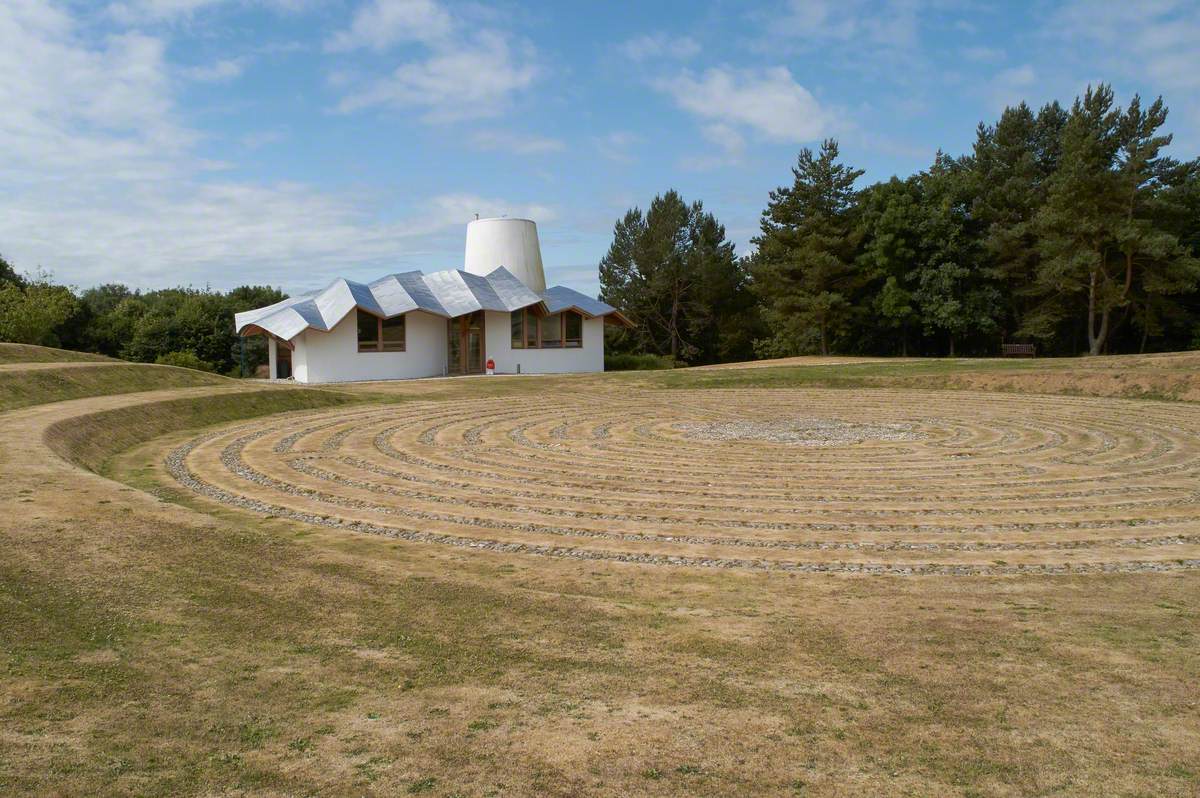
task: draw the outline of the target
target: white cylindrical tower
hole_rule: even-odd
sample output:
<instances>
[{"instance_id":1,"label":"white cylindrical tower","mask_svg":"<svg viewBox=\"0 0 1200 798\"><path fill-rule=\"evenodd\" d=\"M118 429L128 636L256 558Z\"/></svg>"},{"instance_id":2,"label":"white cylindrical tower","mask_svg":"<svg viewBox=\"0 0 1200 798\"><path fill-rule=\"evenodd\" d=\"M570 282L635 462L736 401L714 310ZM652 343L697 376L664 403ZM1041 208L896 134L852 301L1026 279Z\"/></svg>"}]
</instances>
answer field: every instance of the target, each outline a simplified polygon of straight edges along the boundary
<instances>
[{"instance_id":1,"label":"white cylindrical tower","mask_svg":"<svg viewBox=\"0 0 1200 798\"><path fill-rule=\"evenodd\" d=\"M545 292L546 285L536 225L532 220L511 218L486 218L468 222L464 262L464 270L470 274L485 275L502 265L529 288L538 293Z\"/></svg>"}]
</instances>

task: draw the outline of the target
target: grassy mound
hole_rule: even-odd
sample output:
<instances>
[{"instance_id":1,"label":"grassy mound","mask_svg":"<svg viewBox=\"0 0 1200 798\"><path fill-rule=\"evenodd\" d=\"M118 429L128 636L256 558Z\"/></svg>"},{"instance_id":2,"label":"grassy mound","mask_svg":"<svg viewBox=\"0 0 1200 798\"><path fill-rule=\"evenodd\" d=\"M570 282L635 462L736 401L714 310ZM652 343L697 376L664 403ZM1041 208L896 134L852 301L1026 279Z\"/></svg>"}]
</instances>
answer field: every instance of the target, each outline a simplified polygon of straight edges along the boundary
<instances>
[{"instance_id":1,"label":"grassy mound","mask_svg":"<svg viewBox=\"0 0 1200 798\"><path fill-rule=\"evenodd\" d=\"M677 370L641 376L647 386L669 389L828 388L888 388L934 390L961 390L1200 402L1200 352L1018 360L989 358L888 360L830 363L818 358L809 359L813 365L805 365L802 358L755 362L739 367L708 367Z\"/></svg>"},{"instance_id":2,"label":"grassy mound","mask_svg":"<svg viewBox=\"0 0 1200 798\"><path fill-rule=\"evenodd\" d=\"M95 361L114 362L112 358L101 355L33 345L12 343L0 343L0 364L15 363Z\"/></svg>"},{"instance_id":3,"label":"grassy mound","mask_svg":"<svg viewBox=\"0 0 1200 798\"><path fill-rule=\"evenodd\" d=\"M104 364L71 366L60 369L46 368L17 369L0 371L0 411L35 405L94 396L137 392L141 391L229 384L229 378L190 369L154 365L110 362Z\"/></svg>"},{"instance_id":4,"label":"grassy mound","mask_svg":"<svg viewBox=\"0 0 1200 798\"><path fill-rule=\"evenodd\" d=\"M182 398L136 405L93 413L60 421L47 429L46 440L51 449L65 459L93 471L99 471L108 459L120 452L156 437L174 431L288 411L329 407L362 401L351 395L333 391L286 388Z\"/></svg>"}]
</instances>

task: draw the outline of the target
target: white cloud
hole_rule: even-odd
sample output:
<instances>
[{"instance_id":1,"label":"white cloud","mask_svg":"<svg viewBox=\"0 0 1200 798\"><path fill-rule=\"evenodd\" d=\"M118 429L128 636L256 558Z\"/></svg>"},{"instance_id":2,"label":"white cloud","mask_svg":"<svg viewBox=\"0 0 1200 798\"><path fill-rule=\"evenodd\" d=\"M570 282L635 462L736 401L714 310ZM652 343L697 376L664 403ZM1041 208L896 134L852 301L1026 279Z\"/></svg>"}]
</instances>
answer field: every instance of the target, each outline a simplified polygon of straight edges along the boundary
<instances>
[{"instance_id":1,"label":"white cloud","mask_svg":"<svg viewBox=\"0 0 1200 798\"><path fill-rule=\"evenodd\" d=\"M718 146L720 153L707 152L698 154L685 154L677 160L679 167L688 171L701 172L722 168L737 166L742 162L747 143L742 133L732 125L720 122L701 126L701 134L704 139Z\"/></svg>"},{"instance_id":2,"label":"white cloud","mask_svg":"<svg viewBox=\"0 0 1200 798\"><path fill-rule=\"evenodd\" d=\"M418 217L418 228L422 227L430 231L454 228L460 242L463 234L458 226L463 226L477 214L481 217L492 217L505 216L534 219L539 221L550 222L557 218L558 214L552 207L536 203L528 204L515 203L469 193L442 194L425 202L430 209Z\"/></svg>"},{"instance_id":3,"label":"white cloud","mask_svg":"<svg viewBox=\"0 0 1200 798\"><path fill-rule=\"evenodd\" d=\"M191 182L181 185L159 184L123 194L112 186L66 200L49 192L23 197L18 210L0 201L0 240L5 241L5 255L23 269L40 263L53 270L58 278L85 285L113 279L146 288L198 281L221 287L263 282L295 288L322 283L342 273L367 277L398 268L449 268L459 264L464 226L475 215L507 214L549 221L556 216L552 208L466 194L449 194L425 199L419 208L400 218L378 221L362 198L322 194L305 185L289 183L261 186L233 183L210 184Z\"/></svg>"},{"instance_id":4,"label":"white cloud","mask_svg":"<svg viewBox=\"0 0 1200 798\"><path fill-rule=\"evenodd\" d=\"M469 140L471 145L479 150L508 152L523 155L532 155L565 150L565 143L559 139L531 134L525 134L499 130L483 130L472 134Z\"/></svg>"},{"instance_id":5,"label":"white cloud","mask_svg":"<svg viewBox=\"0 0 1200 798\"><path fill-rule=\"evenodd\" d=\"M960 52L965 60L981 63L992 63L1003 61L1006 55L1003 49L981 46L964 47Z\"/></svg>"},{"instance_id":6,"label":"white cloud","mask_svg":"<svg viewBox=\"0 0 1200 798\"><path fill-rule=\"evenodd\" d=\"M456 25L449 13L433 0L374 0L359 8L348 29L337 32L326 42L326 50L333 52L364 48L380 51L402 42L432 43L447 39Z\"/></svg>"},{"instance_id":7,"label":"white cloud","mask_svg":"<svg viewBox=\"0 0 1200 798\"><path fill-rule=\"evenodd\" d=\"M149 21L162 21L176 18L193 16L198 11L221 4L226 0L126 0L110 4L106 10L116 20L125 23L137 23Z\"/></svg>"},{"instance_id":8,"label":"white cloud","mask_svg":"<svg viewBox=\"0 0 1200 798\"><path fill-rule=\"evenodd\" d=\"M910 95L934 90L945 82L945 71L939 65L945 52L945 42L938 40L927 42L922 39L927 30L947 31L952 25L945 13L962 0L782 0L747 13L757 23L758 31L746 42L751 50L774 62L794 62L800 60L814 64L819 71L805 76L806 81L817 81L824 75L841 73L855 76L866 85L860 87L869 93L873 84L889 84ZM950 37L961 40L963 34L955 32Z\"/></svg>"},{"instance_id":9,"label":"white cloud","mask_svg":"<svg viewBox=\"0 0 1200 798\"><path fill-rule=\"evenodd\" d=\"M539 75L534 48L497 29L471 25L455 19L433 0L375 0L357 13L349 29L337 33L325 44L328 51L345 51L362 48L381 51L402 43L416 44L428 51L423 59L406 61L382 77L362 78L340 69L331 75L331 84L345 90L336 110L346 113L372 108L424 109L422 120L431 124L500 115L509 105L515 93L531 86Z\"/></svg>"},{"instance_id":10,"label":"white cloud","mask_svg":"<svg viewBox=\"0 0 1200 798\"><path fill-rule=\"evenodd\" d=\"M1023 101L1031 102L1032 98L1028 96L1030 91L1037 84L1037 73L1031 65L1025 64L1020 66L1004 70L997 74L990 82L988 91L993 108L998 111L1008 106L1014 106Z\"/></svg>"},{"instance_id":11,"label":"white cloud","mask_svg":"<svg viewBox=\"0 0 1200 798\"><path fill-rule=\"evenodd\" d=\"M707 125L702 129L702 133L706 139L718 145L728 154L732 156L738 156L744 151L746 143L743 135L732 125L721 123Z\"/></svg>"},{"instance_id":12,"label":"white cloud","mask_svg":"<svg viewBox=\"0 0 1200 798\"><path fill-rule=\"evenodd\" d=\"M42 181L49 174L100 167L110 174L131 177L160 175L170 171L170 159L188 148L197 136L173 120L164 42L156 38L133 33L110 36L97 46L85 46L78 38L73 20L63 10L27 0L13 0L0 5L0 75L0 109L0 171L12 178Z\"/></svg>"},{"instance_id":13,"label":"white cloud","mask_svg":"<svg viewBox=\"0 0 1200 798\"><path fill-rule=\"evenodd\" d=\"M593 142L601 156L616 163L632 163L635 159L630 150L640 141L639 136L627 131L614 131L602 136L594 137Z\"/></svg>"},{"instance_id":14,"label":"white cloud","mask_svg":"<svg viewBox=\"0 0 1200 798\"><path fill-rule=\"evenodd\" d=\"M848 43L860 48L866 45L893 50L902 50L914 48L919 42L919 17L925 3L920 0L789 0L783 13L772 12L764 15L768 26L768 37L776 39L790 39L809 46L832 43Z\"/></svg>"},{"instance_id":15,"label":"white cloud","mask_svg":"<svg viewBox=\"0 0 1200 798\"><path fill-rule=\"evenodd\" d=\"M193 18L203 11L223 5L231 5L238 0L117 0L108 5L105 10L113 20L126 24L166 23ZM310 0L240 0L246 4L259 5L281 11L296 11L309 4Z\"/></svg>"},{"instance_id":16,"label":"white cloud","mask_svg":"<svg viewBox=\"0 0 1200 798\"><path fill-rule=\"evenodd\" d=\"M247 65L247 58L229 58L219 60L210 64L193 66L183 70L183 74L187 79L199 82L228 82L242 75Z\"/></svg>"},{"instance_id":17,"label":"white cloud","mask_svg":"<svg viewBox=\"0 0 1200 798\"><path fill-rule=\"evenodd\" d=\"M506 109L514 92L530 87L539 72L522 53L515 53L504 36L493 31L479 33L468 45L437 52L427 60L402 64L389 75L367 83L364 87L350 90L336 108L343 113L375 107L394 108L424 108L423 121L434 123L497 116Z\"/></svg>"},{"instance_id":18,"label":"white cloud","mask_svg":"<svg viewBox=\"0 0 1200 798\"><path fill-rule=\"evenodd\" d=\"M268 129L266 130L253 131L244 135L240 139L240 143L247 149L253 150L258 149L267 145L283 141L287 136L287 132L283 129Z\"/></svg>"},{"instance_id":19,"label":"white cloud","mask_svg":"<svg viewBox=\"0 0 1200 798\"><path fill-rule=\"evenodd\" d=\"M619 50L628 58L635 61L640 61L658 58L667 58L681 60L692 58L700 52L701 48L698 42L689 36L673 37L663 33L639 35L620 44Z\"/></svg>"},{"instance_id":20,"label":"white cloud","mask_svg":"<svg viewBox=\"0 0 1200 798\"><path fill-rule=\"evenodd\" d=\"M680 108L710 123L722 126L716 134L730 141L729 131L745 127L770 140L789 142L802 142L815 140L830 133L835 123L834 115L822 107L811 93L795 81L787 67L777 67L760 70L751 70L717 67L698 75L685 71L672 78L655 81L655 87L671 96Z\"/></svg>"},{"instance_id":21,"label":"white cloud","mask_svg":"<svg viewBox=\"0 0 1200 798\"><path fill-rule=\"evenodd\" d=\"M163 40L141 34L112 35L98 41L86 37L66 10L31 0L0 1L0 108L0 250L21 269L46 266L60 279L80 285L117 280L141 287L196 283L226 287L249 282L269 282L296 289L327 281L333 274L358 273L365 278L385 269L447 267L461 259L463 227L475 212L553 218L552 208L466 194L444 194L416 203L407 210L380 219L376 199L361 192L333 193L304 184L283 182L261 184L224 178L217 170L228 165L202 159L195 150L200 136L178 120ZM246 147L269 143L273 131L245 140Z\"/></svg>"},{"instance_id":22,"label":"white cloud","mask_svg":"<svg viewBox=\"0 0 1200 798\"><path fill-rule=\"evenodd\" d=\"M1200 6L1191 1L1155 0L1139 3L1096 3L1074 0L1063 7L1053 21L1053 30L1064 38L1094 47L1098 44L1106 55L1103 64L1107 69L1147 79L1154 84L1167 89L1193 90L1200 89Z\"/></svg>"}]
</instances>

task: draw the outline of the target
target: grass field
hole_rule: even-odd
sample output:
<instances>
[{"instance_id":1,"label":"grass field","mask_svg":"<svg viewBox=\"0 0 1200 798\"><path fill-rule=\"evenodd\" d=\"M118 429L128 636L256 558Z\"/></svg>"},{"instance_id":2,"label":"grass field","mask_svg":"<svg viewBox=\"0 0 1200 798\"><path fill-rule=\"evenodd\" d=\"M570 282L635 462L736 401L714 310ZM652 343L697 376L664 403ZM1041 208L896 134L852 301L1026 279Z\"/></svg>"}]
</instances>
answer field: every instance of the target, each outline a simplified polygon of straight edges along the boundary
<instances>
[{"instance_id":1,"label":"grass field","mask_svg":"<svg viewBox=\"0 0 1200 798\"><path fill-rule=\"evenodd\" d=\"M101 355L54 348L4 342L0 342L0 364L52 362L115 362L110 358Z\"/></svg>"},{"instance_id":2,"label":"grass field","mask_svg":"<svg viewBox=\"0 0 1200 798\"><path fill-rule=\"evenodd\" d=\"M44 403L102 395L198 386L218 386L230 383L228 378L195 370L168 366L114 362L96 363L80 361L62 364L54 363L20 364L0 368L0 411Z\"/></svg>"},{"instance_id":3,"label":"grass field","mask_svg":"<svg viewBox=\"0 0 1200 798\"><path fill-rule=\"evenodd\" d=\"M803 361L776 366L554 377L485 378L366 384L319 390L228 381L174 384L171 369L18 401L1 394L0 504L0 794L257 795L1195 795L1200 793L1200 420L1196 352L1183 355L1060 361Z\"/></svg>"}]
</instances>

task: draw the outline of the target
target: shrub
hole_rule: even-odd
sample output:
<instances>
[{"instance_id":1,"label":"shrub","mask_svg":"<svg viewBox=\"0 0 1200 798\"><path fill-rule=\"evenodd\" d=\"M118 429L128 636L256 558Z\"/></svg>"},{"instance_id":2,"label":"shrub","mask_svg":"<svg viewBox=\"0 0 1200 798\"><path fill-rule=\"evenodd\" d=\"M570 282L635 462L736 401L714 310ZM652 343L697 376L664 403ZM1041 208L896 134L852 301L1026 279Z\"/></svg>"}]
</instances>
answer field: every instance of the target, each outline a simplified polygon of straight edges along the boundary
<instances>
[{"instance_id":1,"label":"shrub","mask_svg":"<svg viewBox=\"0 0 1200 798\"><path fill-rule=\"evenodd\" d=\"M201 359L192 352L182 351L174 351L157 356L155 362L158 364L193 369L208 372L216 372L214 364Z\"/></svg>"},{"instance_id":2,"label":"shrub","mask_svg":"<svg viewBox=\"0 0 1200 798\"><path fill-rule=\"evenodd\" d=\"M613 354L605 356L605 371L641 370L657 370L674 368L674 363L670 357L650 354Z\"/></svg>"}]
</instances>

